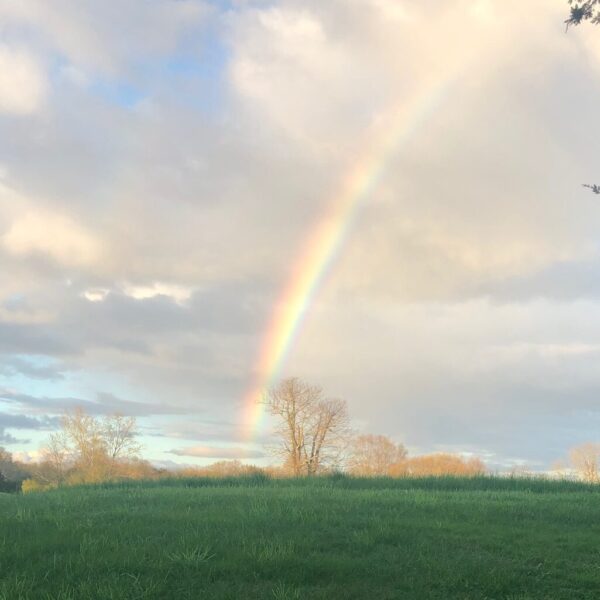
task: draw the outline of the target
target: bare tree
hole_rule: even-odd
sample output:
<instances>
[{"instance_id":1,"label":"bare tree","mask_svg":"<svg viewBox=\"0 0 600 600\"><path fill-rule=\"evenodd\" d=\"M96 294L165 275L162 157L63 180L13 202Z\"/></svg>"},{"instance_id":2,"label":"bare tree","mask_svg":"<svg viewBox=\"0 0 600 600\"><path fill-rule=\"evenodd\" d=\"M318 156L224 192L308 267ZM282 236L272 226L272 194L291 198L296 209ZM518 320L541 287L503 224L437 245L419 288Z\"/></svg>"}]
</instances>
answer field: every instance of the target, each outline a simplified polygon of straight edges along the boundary
<instances>
[{"instance_id":1,"label":"bare tree","mask_svg":"<svg viewBox=\"0 0 600 600\"><path fill-rule=\"evenodd\" d=\"M87 482L107 480L120 475L130 461L137 459L140 447L135 438L137 434L135 418L117 414L108 416L101 419L88 415L81 408L63 416L61 422L62 430L51 435L45 451L45 460L38 470L38 479L45 484L60 484L68 477L69 481L80 481Z\"/></svg>"},{"instance_id":2,"label":"bare tree","mask_svg":"<svg viewBox=\"0 0 600 600\"><path fill-rule=\"evenodd\" d=\"M278 454L282 456L286 466L293 475L315 475L325 468L337 465L346 446L349 432L349 420L346 402L338 399L326 399L320 387L310 385L296 378L283 380L277 387L268 391L263 400L270 414L277 418L276 433L279 439Z\"/></svg>"},{"instance_id":3,"label":"bare tree","mask_svg":"<svg viewBox=\"0 0 600 600\"><path fill-rule=\"evenodd\" d=\"M582 444L571 449L569 453L570 463L582 479L588 482L595 483L599 481L600 453L600 443L588 443Z\"/></svg>"},{"instance_id":4,"label":"bare tree","mask_svg":"<svg viewBox=\"0 0 600 600\"><path fill-rule=\"evenodd\" d=\"M42 483L46 485L59 485L63 483L66 477L70 460L72 459L71 452L68 445L68 439L64 432L60 431L51 435L46 446L43 450L43 460L35 470L35 477Z\"/></svg>"},{"instance_id":5,"label":"bare tree","mask_svg":"<svg viewBox=\"0 0 600 600\"><path fill-rule=\"evenodd\" d=\"M308 419L306 431L308 432L303 449L303 458L307 474L314 475L318 473L325 467L339 465L343 453L347 445L349 430L349 420L346 401L339 399L326 399L320 401L315 408L314 414Z\"/></svg>"},{"instance_id":6,"label":"bare tree","mask_svg":"<svg viewBox=\"0 0 600 600\"><path fill-rule=\"evenodd\" d=\"M113 415L105 417L101 425L101 433L103 440L105 449L110 465L110 470L112 474L116 465L119 461L135 459L140 453L141 447L135 438L137 434L136 427L136 421L134 417L128 417L118 413Z\"/></svg>"},{"instance_id":7,"label":"bare tree","mask_svg":"<svg viewBox=\"0 0 600 600\"><path fill-rule=\"evenodd\" d=\"M63 444L67 453L71 456L74 462L75 469L83 475L85 480L96 481L104 478L108 465L108 458L105 439L103 437L102 425L99 420L85 413L80 407L74 411L64 415L61 421L63 432Z\"/></svg>"},{"instance_id":8,"label":"bare tree","mask_svg":"<svg viewBox=\"0 0 600 600\"><path fill-rule=\"evenodd\" d=\"M365 476L382 476L389 475L392 467L406 458L407 452L403 445L394 443L391 439L385 436L368 434L357 436L352 442L348 466L351 473L356 475Z\"/></svg>"}]
</instances>

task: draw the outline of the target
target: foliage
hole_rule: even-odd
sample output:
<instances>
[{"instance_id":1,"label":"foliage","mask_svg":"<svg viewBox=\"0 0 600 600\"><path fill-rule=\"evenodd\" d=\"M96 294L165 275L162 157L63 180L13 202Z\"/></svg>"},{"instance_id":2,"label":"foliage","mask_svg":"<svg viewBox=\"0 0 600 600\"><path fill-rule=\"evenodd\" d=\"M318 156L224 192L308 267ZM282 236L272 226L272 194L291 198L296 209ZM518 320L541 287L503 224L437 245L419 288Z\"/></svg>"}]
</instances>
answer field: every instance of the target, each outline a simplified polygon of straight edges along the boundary
<instances>
[{"instance_id":1,"label":"foliage","mask_svg":"<svg viewBox=\"0 0 600 600\"><path fill-rule=\"evenodd\" d=\"M117 414L99 418L88 415L80 408L73 412L65 414L61 421L62 430L51 435L44 450L44 459L32 468L32 476L42 489L67 484L91 483L126 478L137 479L154 477L158 473L148 462L139 458L140 446L136 440L137 433L135 418Z\"/></svg>"},{"instance_id":2,"label":"foliage","mask_svg":"<svg viewBox=\"0 0 600 600\"><path fill-rule=\"evenodd\" d=\"M235 598L260 599L293 598L362 600L366 598L445 599L594 599L600 584L600 571L594 567L600 512L600 488L579 482L490 477L456 478L353 478L345 476L263 481L259 486L249 479L168 479L145 482L127 482L55 489L47 493L0 498L1 561L0 598L27 600L73 598L80 600L144 598L150 600L166 598L220 600Z\"/></svg>"},{"instance_id":3,"label":"foliage","mask_svg":"<svg viewBox=\"0 0 600 600\"><path fill-rule=\"evenodd\" d=\"M575 447L570 450L569 455L570 464L582 480L591 483L597 483L600 479L600 444L596 443L588 442Z\"/></svg>"},{"instance_id":4,"label":"foliage","mask_svg":"<svg viewBox=\"0 0 600 600\"><path fill-rule=\"evenodd\" d=\"M482 460L475 457L466 459L460 456L446 453L433 453L435 454L424 455L413 457L400 462L394 465L390 469L390 475L395 476L409 476L416 477L439 476L474 476L483 475L486 471L486 467Z\"/></svg>"},{"instance_id":5,"label":"foliage","mask_svg":"<svg viewBox=\"0 0 600 600\"><path fill-rule=\"evenodd\" d=\"M583 187L590 189L594 194L600 194L600 185L596 184L583 184Z\"/></svg>"},{"instance_id":6,"label":"foliage","mask_svg":"<svg viewBox=\"0 0 600 600\"><path fill-rule=\"evenodd\" d=\"M0 492L13 492L20 491L22 483L29 475L29 471L26 465L14 460L11 453L0 447Z\"/></svg>"},{"instance_id":7,"label":"foliage","mask_svg":"<svg viewBox=\"0 0 600 600\"><path fill-rule=\"evenodd\" d=\"M176 475L180 477L210 477L221 478L228 477L251 476L263 474L263 470L253 465L247 465L238 460L221 460L206 466L190 467L184 468L177 471ZM171 475L167 472L167 476Z\"/></svg>"},{"instance_id":8,"label":"foliage","mask_svg":"<svg viewBox=\"0 0 600 600\"><path fill-rule=\"evenodd\" d=\"M58 487L54 484L45 484L41 483L35 479L31 478L22 481L21 491L25 494L33 492L46 491Z\"/></svg>"},{"instance_id":9,"label":"foliage","mask_svg":"<svg viewBox=\"0 0 600 600\"><path fill-rule=\"evenodd\" d=\"M349 472L355 475L364 476L375 476L390 475L393 466L405 460L407 452L402 444L396 444L384 435L359 435L352 441L348 464Z\"/></svg>"},{"instance_id":10,"label":"foliage","mask_svg":"<svg viewBox=\"0 0 600 600\"><path fill-rule=\"evenodd\" d=\"M570 14L568 18L565 22L568 30L570 25L578 25L583 22L588 21L595 25L600 24L600 0L587 0L583 1L579 0L568 0L570 7ZM595 194L600 194L600 185L596 184L583 184L583 187L590 189Z\"/></svg>"},{"instance_id":11,"label":"foliage","mask_svg":"<svg viewBox=\"0 0 600 600\"><path fill-rule=\"evenodd\" d=\"M600 0L587 0L583 1L579 0L569 0L570 10L570 14L567 20L565 21L567 28L572 25L578 25L585 21L588 21L594 24L600 24Z\"/></svg>"},{"instance_id":12,"label":"foliage","mask_svg":"<svg viewBox=\"0 0 600 600\"><path fill-rule=\"evenodd\" d=\"M565 21L567 29L572 25L579 25L583 22L588 21L595 25L600 24L600 0L568 0L570 7L570 14L566 21ZM583 184L583 187L590 189L595 194L600 194L600 185L596 184Z\"/></svg>"},{"instance_id":13,"label":"foliage","mask_svg":"<svg viewBox=\"0 0 600 600\"><path fill-rule=\"evenodd\" d=\"M10 483L3 474L4 473L0 472L0 492L6 492L13 491L9 488L11 488Z\"/></svg>"}]
</instances>

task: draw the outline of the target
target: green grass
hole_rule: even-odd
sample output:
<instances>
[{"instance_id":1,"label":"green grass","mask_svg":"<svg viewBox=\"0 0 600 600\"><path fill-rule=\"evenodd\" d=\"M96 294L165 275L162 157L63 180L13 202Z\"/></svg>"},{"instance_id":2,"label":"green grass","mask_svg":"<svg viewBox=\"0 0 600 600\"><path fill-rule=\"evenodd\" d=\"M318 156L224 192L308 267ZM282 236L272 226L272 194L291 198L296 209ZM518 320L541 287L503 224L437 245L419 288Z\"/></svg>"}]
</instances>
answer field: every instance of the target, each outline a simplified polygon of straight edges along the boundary
<instances>
[{"instance_id":1,"label":"green grass","mask_svg":"<svg viewBox=\"0 0 600 600\"><path fill-rule=\"evenodd\" d=\"M69 488L21 496L0 494L0 600L171 599L403 599L567 599L600 597L600 494L598 488L572 482L486 478L464 479L366 480L337 477L308 480L273 480L258 477L242 479L208 480L192 479Z\"/></svg>"}]
</instances>

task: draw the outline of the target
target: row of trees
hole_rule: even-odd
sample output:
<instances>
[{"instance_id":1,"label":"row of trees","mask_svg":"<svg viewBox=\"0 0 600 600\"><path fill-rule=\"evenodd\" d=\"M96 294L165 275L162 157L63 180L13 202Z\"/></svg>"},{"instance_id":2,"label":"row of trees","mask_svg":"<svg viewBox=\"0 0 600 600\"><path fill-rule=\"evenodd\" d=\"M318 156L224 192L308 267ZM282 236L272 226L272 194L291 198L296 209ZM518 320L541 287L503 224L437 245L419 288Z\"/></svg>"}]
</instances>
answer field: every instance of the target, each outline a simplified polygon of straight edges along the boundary
<instances>
[{"instance_id":1,"label":"row of trees","mask_svg":"<svg viewBox=\"0 0 600 600\"><path fill-rule=\"evenodd\" d=\"M278 441L273 451L282 458L285 472L294 476L309 476L335 469L342 469L356 476L413 476L446 475L473 476L485 473L487 469L483 461L477 457L467 458L457 455L441 453L410 457L402 444L397 444L387 437L379 435L354 435L351 430L347 406L344 401L325 398L322 389L295 378L282 381L279 385L266 393L263 401L269 413L275 418L277 425L275 431ZM575 475L587 482L600 482L600 443L586 443L570 449L568 461L555 464L554 472L558 475L568 476Z\"/></svg>"},{"instance_id":2,"label":"row of trees","mask_svg":"<svg viewBox=\"0 0 600 600\"><path fill-rule=\"evenodd\" d=\"M28 466L30 477L23 482L23 490L28 491L33 489L55 487L65 484L94 483L119 479L138 479L155 477L157 472L150 463L140 458L141 447L137 440L136 418L117 414L100 418L86 414L83 410L78 409L66 415L61 419L61 430L51 435L40 462Z\"/></svg>"},{"instance_id":3,"label":"row of trees","mask_svg":"<svg viewBox=\"0 0 600 600\"><path fill-rule=\"evenodd\" d=\"M409 458L406 450L402 444L397 444L387 437L379 435L355 435L350 427L350 420L346 401L326 398L322 389L296 378L283 380L277 387L267 391L263 401L268 411L276 420L275 433L278 440L272 451L282 459L285 471L294 476L311 476L336 469L343 469L354 475L363 476L475 475L484 473L487 469L481 459L465 459L459 456L447 454L436 454Z\"/></svg>"},{"instance_id":4,"label":"row of trees","mask_svg":"<svg viewBox=\"0 0 600 600\"><path fill-rule=\"evenodd\" d=\"M181 469L176 474L180 476L224 477L263 473L269 476L312 476L342 470L357 476L477 475L485 472L485 465L478 459L467 460L455 455L441 454L410 457L403 445L397 444L387 437L374 435L356 435L352 432L346 401L325 397L321 388L294 378L285 380L265 395L264 402L274 419L276 441L271 448L274 455L280 457L280 465L262 468L235 461L221 461L207 466ZM60 431L51 434L40 461L27 465L14 462L8 453L0 454L0 490L10 491L21 485L24 491L84 483L93 483L122 479L148 479L175 474L154 467L142 458L135 418L115 415L100 418L89 415L82 410L77 410L62 417Z\"/></svg>"},{"instance_id":5,"label":"row of trees","mask_svg":"<svg viewBox=\"0 0 600 600\"><path fill-rule=\"evenodd\" d=\"M275 442L271 449L280 459L280 466L261 468L236 461L221 461L207 466L182 469L176 473L181 476L223 477L263 473L270 476L312 476L342 470L354 476L371 477L375 476L412 477L438 475L474 476L486 473L486 466L482 460L444 453L429 454L411 457L404 446L383 435L355 435L351 428L347 405L343 400L326 398L320 388L295 378L285 380L266 393L263 401L275 422ZM14 491L22 485L24 491L66 485L124 479L150 479L175 474L154 467L142 458L135 418L116 415L98 418L78 410L63 417L60 431L51 435L40 462L26 465L12 460L10 454L0 448L0 491ZM600 482L600 444L585 444L571 450L569 463L556 466L555 471L566 475L575 472L585 481Z\"/></svg>"}]
</instances>

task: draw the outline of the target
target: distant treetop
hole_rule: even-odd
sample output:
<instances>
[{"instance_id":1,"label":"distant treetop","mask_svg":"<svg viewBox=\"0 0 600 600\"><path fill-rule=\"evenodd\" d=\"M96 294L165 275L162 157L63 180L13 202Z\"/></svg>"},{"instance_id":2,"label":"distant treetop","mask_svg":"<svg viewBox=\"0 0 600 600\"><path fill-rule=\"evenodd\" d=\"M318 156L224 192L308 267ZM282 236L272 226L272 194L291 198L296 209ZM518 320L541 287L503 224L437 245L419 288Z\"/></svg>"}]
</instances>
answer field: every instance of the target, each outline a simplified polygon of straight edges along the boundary
<instances>
[{"instance_id":1,"label":"distant treetop","mask_svg":"<svg viewBox=\"0 0 600 600\"><path fill-rule=\"evenodd\" d=\"M570 7L570 17L565 21L567 28L572 25L578 25L585 21L589 21L593 24L600 24L600 0L587 0L582 2L581 0L568 0Z\"/></svg>"}]
</instances>

